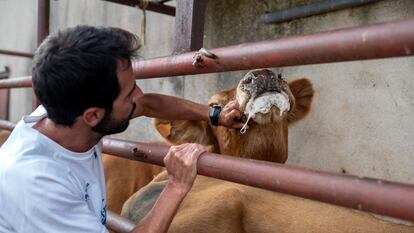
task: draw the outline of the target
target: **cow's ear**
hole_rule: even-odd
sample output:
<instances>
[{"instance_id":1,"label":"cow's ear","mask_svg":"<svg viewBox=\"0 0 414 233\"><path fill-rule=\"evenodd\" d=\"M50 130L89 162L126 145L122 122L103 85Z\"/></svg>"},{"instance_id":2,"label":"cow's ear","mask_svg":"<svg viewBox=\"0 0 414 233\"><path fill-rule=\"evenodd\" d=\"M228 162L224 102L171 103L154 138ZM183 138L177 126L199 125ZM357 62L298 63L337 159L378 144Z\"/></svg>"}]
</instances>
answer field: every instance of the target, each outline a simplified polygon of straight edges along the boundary
<instances>
[{"instance_id":1,"label":"cow's ear","mask_svg":"<svg viewBox=\"0 0 414 233\"><path fill-rule=\"evenodd\" d=\"M311 81L305 78L301 78L301 79L294 80L289 82L288 84L291 91L291 92L295 98L295 104L294 108L290 111L288 117L288 121L289 123L293 123L298 121L304 118L309 112L311 108L312 99L314 94L314 90Z\"/></svg>"},{"instance_id":2,"label":"cow's ear","mask_svg":"<svg viewBox=\"0 0 414 233\"><path fill-rule=\"evenodd\" d=\"M179 145L185 143L197 143L206 146L210 152L218 152L218 146L217 141L209 124L209 123L202 121L176 120L172 120L154 119L153 122L154 127L167 142L172 145Z\"/></svg>"},{"instance_id":3,"label":"cow's ear","mask_svg":"<svg viewBox=\"0 0 414 233\"><path fill-rule=\"evenodd\" d=\"M215 94L209 99L208 104L210 106L215 105L219 105L222 107L223 107L230 101L235 99L236 88L232 88L232 89L225 90Z\"/></svg>"}]
</instances>

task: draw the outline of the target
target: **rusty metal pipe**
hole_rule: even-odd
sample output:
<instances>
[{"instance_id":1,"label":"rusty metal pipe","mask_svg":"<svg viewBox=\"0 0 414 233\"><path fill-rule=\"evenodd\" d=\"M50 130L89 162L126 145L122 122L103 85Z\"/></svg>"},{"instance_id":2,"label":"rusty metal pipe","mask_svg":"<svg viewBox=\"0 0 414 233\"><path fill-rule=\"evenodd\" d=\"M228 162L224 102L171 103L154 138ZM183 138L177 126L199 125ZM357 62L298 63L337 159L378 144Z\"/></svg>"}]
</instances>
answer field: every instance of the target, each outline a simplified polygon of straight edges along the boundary
<instances>
[{"instance_id":1,"label":"rusty metal pipe","mask_svg":"<svg viewBox=\"0 0 414 233\"><path fill-rule=\"evenodd\" d=\"M126 233L130 232L134 229L135 225L135 223L134 222L115 213L111 211L107 210L107 221L106 226L111 230L118 233Z\"/></svg>"},{"instance_id":2,"label":"rusty metal pipe","mask_svg":"<svg viewBox=\"0 0 414 233\"><path fill-rule=\"evenodd\" d=\"M37 45L40 46L40 45L49 34L49 28L50 8L50 0L38 0L38 23L37 27L38 31L37 36ZM38 99L33 90L32 93L32 109L35 110L39 104L40 104Z\"/></svg>"},{"instance_id":3,"label":"rusty metal pipe","mask_svg":"<svg viewBox=\"0 0 414 233\"><path fill-rule=\"evenodd\" d=\"M49 33L49 25L50 5L50 0L38 0L38 15L37 34L37 42L38 46L39 46Z\"/></svg>"},{"instance_id":4,"label":"rusty metal pipe","mask_svg":"<svg viewBox=\"0 0 414 233\"><path fill-rule=\"evenodd\" d=\"M6 55L17 56L31 58L33 58L34 54L30 53L22 52L7 50L0 49L0 54Z\"/></svg>"},{"instance_id":5,"label":"rusty metal pipe","mask_svg":"<svg viewBox=\"0 0 414 233\"><path fill-rule=\"evenodd\" d=\"M189 53L134 62L133 67L136 78L139 79L208 73L252 69L270 67L277 67L324 63L393 57L410 56L414 54L414 18L410 19L355 28L351 28L313 34L287 37L279 39L260 42L242 44L209 50L216 55L218 59L203 58L203 67L196 67L192 65L194 53Z\"/></svg>"},{"instance_id":6,"label":"rusty metal pipe","mask_svg":"<svg viewBox=\"0 0 414 233\"><path fill-rule=\"evenodd\" d=\"M16 124L15 123L4 120L0 120L0 130L5 130L12 131L14 128Z\"/></svg>"},{"instance_id":7,"label":"rusty metal pipe","mask_svg":"<svg viewBox=\"0 0 414 233\"><path fill-rule=\"evenodd\" d=\"M0 80L0 89L19 88L24 88L31 87L32 85L32 77L30 76L24 76L26 77L12 78Z\"/></svg>"},{"instance_id":8,"label":"rusty metal pipe","mask_svg":"<svg viewBox=\"0 0 414 233\"><path fill-rule=\"evenodd\" d=\"M414 185L388 181L320 171L294 166L240 158L210 153L205 153L200 158L198 164L198 174L243 184L293 195L301 197L333 204L389 216L407 220L414 221ZM110 154L126 158L163 166L163 159L170 147L135 142L111 139L104 139L104 152Z\"/></svg>"},{"instance_id":9,"label":"rusty metal pipe","mask_svg":"<svg viewBox=\"0 0 414 233\"><path fill-rule=\"evenodd\" d=\"M375 179L314 170L295 166L241 158L210 153L205 153L200 158L198 164L198 174L238 183L279 192L328 203L389 216L406 220L414 221L414 185ZM112 155L138 161L164 166L163 159L170 147L158 145L114 139L103 138L103 151ZM7 121L0 121L0 128L12 130L15 124ZM126 223L118 223L118 226L129 225Z\"/></svg>"},{"instance_id":10,"label":"rusty metal pipe","mask_svg":"<svg viewBox=\"0 0 414 233\"><path fill-rule=\"evenodd\" d=\"M275 40L243 44L209 50L219 57L216 59L204 58L203 63L205 67L197 68L192 65L194 53L187 53L178 55L133 62L134 74L137 79L165 77L230 71L271 67L276 67L324 63L405 56L411 56L414 52L414 19L374 25L365 27L345 29L333 31L300 36L294 36ZM3 81L0 79L0 86Z\"/></svg>"}]
</instances>

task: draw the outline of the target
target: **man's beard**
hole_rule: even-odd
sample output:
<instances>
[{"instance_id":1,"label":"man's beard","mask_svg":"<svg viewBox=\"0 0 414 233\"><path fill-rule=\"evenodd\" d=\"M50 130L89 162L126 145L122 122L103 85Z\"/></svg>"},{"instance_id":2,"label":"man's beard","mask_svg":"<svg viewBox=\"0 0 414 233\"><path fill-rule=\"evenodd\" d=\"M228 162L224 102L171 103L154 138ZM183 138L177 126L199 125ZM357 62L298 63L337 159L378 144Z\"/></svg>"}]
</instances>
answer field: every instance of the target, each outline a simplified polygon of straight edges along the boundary
<instances>
[{"instance_id":1,"label":"man's beard","mask_svg":"<svg viewBox=\"0 0 414 233\"><path fill-rule=\"evenodd\" d=\"M126 130L129 125L129 122L136 107L136 103L133 103L133 107L127 119L125 119L119 122L115 122L111 116L111 113L106 113L103 119L97 125L92 128L92 130L98 133L102 134L102 136L119 133L124 131L125 130Z\"/></svg>"}]
</instances>

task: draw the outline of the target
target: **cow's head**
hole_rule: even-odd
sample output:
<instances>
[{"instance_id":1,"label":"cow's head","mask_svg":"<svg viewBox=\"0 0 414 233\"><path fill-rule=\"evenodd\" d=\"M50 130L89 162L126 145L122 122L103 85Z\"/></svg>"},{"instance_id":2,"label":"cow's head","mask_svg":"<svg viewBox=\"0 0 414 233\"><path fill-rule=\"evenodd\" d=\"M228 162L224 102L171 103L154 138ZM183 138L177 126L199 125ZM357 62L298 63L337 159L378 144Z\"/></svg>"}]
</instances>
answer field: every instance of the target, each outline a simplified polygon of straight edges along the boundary
<instances>
[{"instance_id":1,"label":"cow's head","mask_svg":"<svg viewBox=\"0 0 414 233\"><path fill-rule=\"evenodd\" d=\"M281 74L277 76L271 71L266 69L261 69L248 72L241 81L240 81L236 90L236 98L240 107L240 111L245 114L246 124L252 119L255 123L263 125L282 120L282 118L286 117L290 109L294 109L295 98L291 92L286 81L282 79ZM244 133L246 128L243 128L241 132Z\"/></svg>"},{"instance_id":2,"label":"cow's head","mask_svg":"<svg viewBox=\"0 0 414 233\"><path fill-rule=\"evenodd\" d=\"M277 76L269 70L265 69L249 71L241 80L236 88L220 92L211 97L209 101L209 105L217 104L223 107L230 101L237 99L239 103L241 112L245 115L245 121L249 128L244 134L244 129L229 129L221 126L215 127L206 122L200 121L174 121L155 119L154 126L169 143L174 145L189 142L193 142L202 144L206 146L213 152L230 155L276 162L285 162L287 158L287 147L288 125L305 117L309 111L314 93L312 85L308 79L298 79L288 83L282 79L280 75Z\"/></svg>"}]
</instances>

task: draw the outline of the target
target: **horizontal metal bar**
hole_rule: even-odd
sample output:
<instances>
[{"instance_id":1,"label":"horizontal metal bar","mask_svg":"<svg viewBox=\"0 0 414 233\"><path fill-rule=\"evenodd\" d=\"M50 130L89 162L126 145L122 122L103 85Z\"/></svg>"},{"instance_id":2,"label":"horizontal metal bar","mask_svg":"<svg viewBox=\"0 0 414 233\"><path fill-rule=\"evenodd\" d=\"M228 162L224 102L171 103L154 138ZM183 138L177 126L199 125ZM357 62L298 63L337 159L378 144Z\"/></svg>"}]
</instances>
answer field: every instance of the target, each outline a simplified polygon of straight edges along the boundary
<instances>
[{"instance_id":1,"label":"horizontal metal bar","mask_svg":"<svg viewBox=\"0 0 414 233\"><path fill-rule=\"evenodd\" d=\"M328 203L412 221L414 221L414 185L342 174L321 171L295 166L241 158L210 153L204 153L198 161L198 174L247 185L279 192ZM164 166L163 159L170 147L144 143L113 139L103 138L103 151L112 155L138 161ZM10 130L15 124L7 122L10 126ZM0 121L0 127L4 126L4 121Z\"/></svg>"},{"instance_id":2,"label":"horizontal metal bar","mask_svg":"<svg viewBox=\"0 0 414 233\"><path fill-rule=\"evenodd\" d=\"M107 210L107 219L106 226L111 230L118 233L126 233L130 232L134 229L135 225L135 223L134 222L115 213L109 210Z\"/></svg>"},{"instance_id":3,"label":"horizontal metal bar","mask_svg":"<svg viewBox=\"0 0 414 233\"><path fill-rule=\"evenodd\" d=\"M12 122L4 120L0 120L0 130L5 130L12 131L14 128L16 124Z\"/></svg>"},{"instance_id":4,"label":"horizontal metal bar","mask_svg":"<svg viewBox=\"0 0 414 233\"><path fill-rule=\"evenodd\" d=\"M0 54L6 55L17 56L31 58L35 57L34 56L34 54L30 53L22 52L7 50L0 49Z\"/></svg>"},{"instance_id":5,"label":"horizontal metal bar","mask_svg":"<svg viewBox=\"0 0 414 233\"><path fill-rule=\"evenodd\" d=\"M209 50L219 58L215 59L203 57L202 66L193 66L193 52L178 55L133 62L133 68L137 79L164 77L229 71L253 69L260 68L290 66L359 60L406 56L412 56L414 52L414 18L411 19L362 27L345 29L299 36L294 36L268 41L241 44L227 47L213 49Z\"/></svg>"},{"instance_id":6,"label":"horizontal metal bar","mask_svg":"<svg viewBox=\"0 0 414 233\"><path fill-rule=\"evenodd\" d=\"M399 21L357 28L353 28L299 36L294 36L275 40L242 44L209 50L218 57L217 59L203 58L203 66L192 66L194 53L193 52L178 55L133 62L134 75L138 79L165 77L230 71L272 67L277 67L335 62L408 56L412 56L414 52L414 19ZM15 87L31 87L28 76L27 80L20 80L24 83ZM0 88L12 88L11 84L6 87L1 83L6 81L0 79Z\"/></svg>"},{"instance_id":7,"label":"horizontal metal bar","mask_svg":"<svg viewBox=\"0 0 414 233\"><path fill-rule=\"evenodd\" d=\"M270 24L283 22L305 17L334 11L348 8L362 5L375 2L379 0L325 0L322 1L306 5L278 11L273 12L262 15L260 18L261 23L265 23Z\"/></svg>"},{"instance_id":8,"label":"horizontal metal bar","mask_svg":"<svg viewBox=\"0 0 414 233\"><path fill-rule=\"evenodd\" d=\"M152 11L168 15L173 16L175 16L175 7L164 5L163 3L148 1L148 4L146 10ZM141 0L104 0L104 1L116 3L131 6L137 6L142 9L143 3L143 1Z\"/></svg>"},{"instance_id":9,"label":"horizontal metal bar","mask_svg":"<svg viewBox=\"0 0 414 233\"><path fill-rule=\"evenodd\" d=\"M414 221L414 185L388 181L320 171L290 165L286 165L254 160L250 160L210 153L205 153L200 158L198 164L198 174L247 185L289 194L301 197L333 204L407 220ZM104 152L110 154L130 159L163 166L163 159L170 147L135 142L111 139L104 139Z\"/></svg>"},{"instance_id":10,"label":"horizontal metal bar","mask_svg":"<svg viewBox=\"0 0 414 233\"><path fill-rule=\"evenodd\" d=\"M26 76L24 77L12 78L4 79L0 80L0 89L19 88L27 88L32 86L32 77L30 76Z\"/></svg>"}]
</instances>

